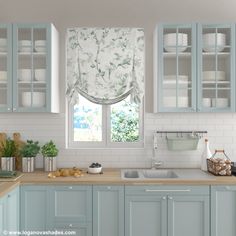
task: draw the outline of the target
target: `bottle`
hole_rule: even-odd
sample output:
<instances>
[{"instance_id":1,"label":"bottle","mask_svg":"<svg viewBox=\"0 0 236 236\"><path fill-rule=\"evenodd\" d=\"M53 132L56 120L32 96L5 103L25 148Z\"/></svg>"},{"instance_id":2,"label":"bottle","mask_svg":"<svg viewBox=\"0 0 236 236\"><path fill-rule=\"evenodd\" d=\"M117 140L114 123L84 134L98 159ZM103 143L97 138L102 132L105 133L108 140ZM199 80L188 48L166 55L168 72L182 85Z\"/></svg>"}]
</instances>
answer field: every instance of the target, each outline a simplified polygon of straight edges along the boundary
<instances>
[{"instance_id":1,"label":"bottle","mask_svg":"<svg viewBox=\"0 0 236 236\"><path fill-rule=\"evenodd\" d=\"M205 139L205 147L201 157L201 170L206 171L207 171L207 159L211 158L212 156L212 154L210 150L209 145L208 139Z\"/></svg>"}]
</instances>

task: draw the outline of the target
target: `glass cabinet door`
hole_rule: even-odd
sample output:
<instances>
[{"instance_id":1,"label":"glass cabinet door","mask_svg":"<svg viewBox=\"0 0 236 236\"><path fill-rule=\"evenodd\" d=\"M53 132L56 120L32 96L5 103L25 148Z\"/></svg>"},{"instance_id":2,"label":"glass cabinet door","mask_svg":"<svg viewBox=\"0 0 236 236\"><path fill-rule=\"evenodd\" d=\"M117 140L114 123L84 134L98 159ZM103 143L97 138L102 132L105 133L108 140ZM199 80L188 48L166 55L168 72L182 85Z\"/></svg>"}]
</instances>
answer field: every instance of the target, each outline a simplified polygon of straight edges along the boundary
<instances>
[{"instance_id":1,"label":"glass cabinet door","mask_svg":"<svg viewBox=\"0 0 236 236\"><path fill-rule=\"evenodd\" d=\"M0 111L3 112L8 112L12 111L12 28L11 24L7 25L0 24Z\"/></svg>"},{"instance_id":2,"label":"glass cabinet door","mask_svg":"<svg viewBox=\"0 0 236 236\"><path fill-rule=\"evenodd\" d=\"M199 45L198 49L199 61L198 75L199 79L198 106L198 110L203 112L216 111L224 111L228 112L230 111L234 111L234 82L233 77L234 71L234 43L233 39L234 35L234 27L231 25L198 25L199 33L198 37Z\"/></svg>"},{"instance_id":3,"label":"glass cabinet door","mask_svg":"<svg viewBox=\"0 0 236 236\"><path fill-rule=\"evenodd\" d=\"M158 61L159 65L158 74L158 82L159 80L158 89L159 93L158 98L159 111L166 112L173 112L196 111L196 62L196 26L191 24L187 25L160 25L158 29Z\"/></svg>"},{"instance_id":4,"label":"glass cabinet door","mask_svg":"<svg viewBox=\"0 0 236 236\"><path fill-rule=\"evenodd\" d=\"M47 60L48 50L48 30L46 26L24 25L20 25L16 24L18 25L14 25L14 46L15 66L14 74L15 72L14 80L13 107L13 111L45 111L47 107L48 75Z\"/></svg>"}]
</instances>

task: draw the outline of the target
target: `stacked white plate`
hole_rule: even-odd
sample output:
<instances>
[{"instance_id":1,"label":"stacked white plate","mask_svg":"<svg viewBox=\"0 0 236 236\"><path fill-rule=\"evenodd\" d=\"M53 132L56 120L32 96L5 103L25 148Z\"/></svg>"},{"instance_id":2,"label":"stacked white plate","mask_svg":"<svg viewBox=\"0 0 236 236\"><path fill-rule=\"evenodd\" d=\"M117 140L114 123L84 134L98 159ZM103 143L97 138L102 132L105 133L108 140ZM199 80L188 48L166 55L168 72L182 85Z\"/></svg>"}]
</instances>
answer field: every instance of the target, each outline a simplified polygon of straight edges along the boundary
<instances>
[{"instance_id":1,"label":"stacked white plate","mask_svg":"<svg viewBox=\"0 0 236 236\"><path fill-rule=\"evenodd\" d=\"M203 71L203 80L206 81L222 81L226 80L226 76L224 71Z\"/></svg>"},{"instance_id":2,"label":"stacked white plate","mask_svg":"<svg viewBox=\"0 0 236 236\"><path fill-rule=\"evenodd\" d=\"M173 75L166 75L168 76L164 76L164 81L167 82L172 82L177 81L177 77L178 79L178 81L181 82L187 82L188 80L188 76L186 75L177 75L179 76Z\"/></svg>"},{"instance_id":3,"label":"stacked white plate","mask_svg":"<svg viewBox=\"0 0 236 236\"><path fill-rule=\"evenodd\" d=\"M46 69L35 69L35 80L38 81L44 82L46 79Z\"/></svg>"},{"instance_id":4,"label":"stacked white plate","mask_svg":"<svg viewBox=\"0 0 236 236\"><path fill-rule=\"evenodd\" d=\"M163 100L163 107L169 107L171 108L176 107L176 97L171 97L171 96L169 97L164 97ZM178 107L180 107L184 108L188 107L188 103L189 101L188 97L178 97Z\"/></svg>"},{"instance_id":5,"label":"stacked white plate","mask_svg":"<svg viewBox=\"0 0 236 236\"><path fill-rule=\"evenodd\" d=\"M182 52L186 50L188 45L188 35L183 33L169 33L164 35L164 49L168 52Z\"/></svg>"},{"instance_id":6,"label":"stacked white plate","mask_svg":"<svg viewBox=\"0 0 236 236\"><path fill-rule=\"evenodd\" d=\"M212 101L212 106L214 107L221 108L225 108L229 107L229 99L227 98L213 98Z\"/></svg>"},{"instance_id":7,"label":"stacked white plate","mask_svg":"<svg viewBox=\"0 0 236 236\"><path fill-rule=\"evenodd\" d=\"M32 44L31 40L19 40L18 44L19 46L19 52L31 52L31 48Z\"/></svg>"},{"instance_id":8,"label":"stacked white plate","mask_svg":"<svg viewBox=\"0 0 236 236\"><path fill-rule=\"evenodd\" d=\"M44 107L45 105L45 92L22 92L22 106L25 107ZM31 102L31 96L32 98L32 105Z\"/></svg>"},{"instance_id":9,"label":"stacked white plate","mask_svg":"<svg viewBox=\"0 0 236 236\"><path fill-rule=\"evenodd\" d=\"M36 40L35 43L35 51L38 52L46 52L46 40Z\"/></svg>"},{"instance_id":10,"label":"stacked white plate","mask_svg":"<svg viewBox=\"0 0 236 236\"><path fill-rule=\"evenodd\" d=\"M0 81L6 81L7 79L7 71L0 71Z\"/></svg>"},{"instance_id":11,"label":"stacked white plate","mask_svg":"<svg viewBox=\"0 0 236 236\"><path fill-rule=\"evenodd\" d=\"M0 52L6 52L7 46L7 39L5 38L0 38Z\"/></svg>"},{"instance_id":12,"label":"stacked white plate","mask_svg":"<svg viewBox=\"0 0 236 236\"><path fill-rule=\"evenodd\" d=\"M18 72L18 80L21 81L27 81L27 82L31 81L31 69L19 69Z\"/></svg>"},{"instance_id":13,"label":"stacked white plate","mask_svg":"<svg viewBox=\"0 0 236 236\"><path fill-rule=\"evenodd\" d=\"M224 50L226 43L226 35L222 33L206 33L208 34L203 34L202 42L203 44L203 50L206 52L220 52Z\"/></svg>"}]
</instances>

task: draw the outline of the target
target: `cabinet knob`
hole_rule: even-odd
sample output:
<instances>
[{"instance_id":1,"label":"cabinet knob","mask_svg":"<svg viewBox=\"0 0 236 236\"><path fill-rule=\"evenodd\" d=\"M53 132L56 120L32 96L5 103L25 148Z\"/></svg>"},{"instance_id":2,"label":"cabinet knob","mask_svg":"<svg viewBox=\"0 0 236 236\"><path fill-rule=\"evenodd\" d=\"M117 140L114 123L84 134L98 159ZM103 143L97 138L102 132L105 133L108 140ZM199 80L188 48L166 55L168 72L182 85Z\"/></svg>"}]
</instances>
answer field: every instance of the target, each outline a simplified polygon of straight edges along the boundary
<instances>
[{"instance_id":1,"label":"cabinet knob","mask_svg":"<svg viewBox=\"0 0 236 236\"><path fill-rule=\"evenodd\" d=\"M171 200L174 198L169 196L168 195L168 199Z\"/></svg>"},{"instance_id":2,"label":"cabinet knob","mask_svg":"<svg viewBox=\"0 0 236 236\"><path fill-rule=\"evenodd\" d=\"M69 189L73 189L72 185L71 187L70 185Z\"/></svg>"},{"instance_id":3,"label":"cabinet knob","mask_svg":"<svg viewBox=\"0 0 236 236\"><path fill-rule=\"evenodd\" d=\"M11 111L11 108L7 108L7 111Z\"/></svg>"},{"instance_id":4,"label":"cabinet knob","mask_svg":"<svg viewBox=\"0 0 236 236\"><path fill-rule=\"evenodd\" d=\"M13 108L13 111L16 111L16 108Z\"/></svg>"},{"instance_id":5,"label":"cabinet knob","mask_svg":"<svg viewBox=\"0 0 236 236\"><path fill-rule=\"evenodd\" d=\"M165 195L164 197L162 197L163 200L167 200L166 199Z\"/></svg>"},{"instance_id":6,"label":"cabinet knob","mask_svg":"<svg viewBox=\"0 0 236 236\"><path fill-rule=\"evenodd\" d=\"M111 190L111 186L108 186L107 189L110 190Z\"/></svg>"},{"instance_id":7,"label":"cabinet knob","mask_svg":"<svg viewBox=\"0 0 236 236\"><path fill-rule=\"evenodd\" d=\"M74 224L69 224L69 227L72 227L73 225Z\"/></svg>"}]
</instances>

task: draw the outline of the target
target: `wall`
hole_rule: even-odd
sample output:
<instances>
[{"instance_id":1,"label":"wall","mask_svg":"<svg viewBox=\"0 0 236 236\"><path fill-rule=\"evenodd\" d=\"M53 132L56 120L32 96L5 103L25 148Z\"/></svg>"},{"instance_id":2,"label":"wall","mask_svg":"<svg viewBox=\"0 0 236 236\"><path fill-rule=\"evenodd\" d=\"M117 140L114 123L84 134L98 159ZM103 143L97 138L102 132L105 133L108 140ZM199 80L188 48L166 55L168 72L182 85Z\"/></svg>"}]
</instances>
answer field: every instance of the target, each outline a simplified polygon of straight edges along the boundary
<instances>
[{"instance_id":1,"label":"wall","mask_svg":"<svg viewBox=\"0 0 236 236\"><path fill-rule=\"evenodd\" d=\"M226 5L226 2L222 0L201 0L197 1L191 0L181 0L177 1L169 0L60 0L22 0L18 1L14 0L0 0L0 22L53 22L57 28L60 34L60 88L61 98L60 102L61 114L0 114L0 130L6 132L10 135L17 131L21 133L24 139L33 139L38 140L42 143L50 139L54 140L60 146L60 155L58 159L58 163L60 167L78 165L85 168L90 162L97 161L108 167L148 167L150 164L150 159L152 155L152 135L154 130L177 129L189 130L193 129L208 130L212 149L217 148L224 148L233 160L236 153L234 145L236 141L236 115L232 114L152 114L153 98L152 88L153 84L153 31L157 22L236 22L235 10L236 4L235 0L228 0ZM87 150L83 149L73 150L66 150L65 147L65 101L64 97L65 85L65 36L66 28L76 26L74 27L84 26L120 26L143 27L145 31L146 45L146 105L145 134L146 144L144 149L136 149L108 150L104 149L94 150ZM202 140L197 151L174 153L167 151L165 139L161 138L160 139L157 155L159 159L163 160L166 167L174 166L177 167L198 167L200 162L200 155L202 151ZM42 159L38 157L37 166L42 166Z\"/></svg>"}]
</instances>

